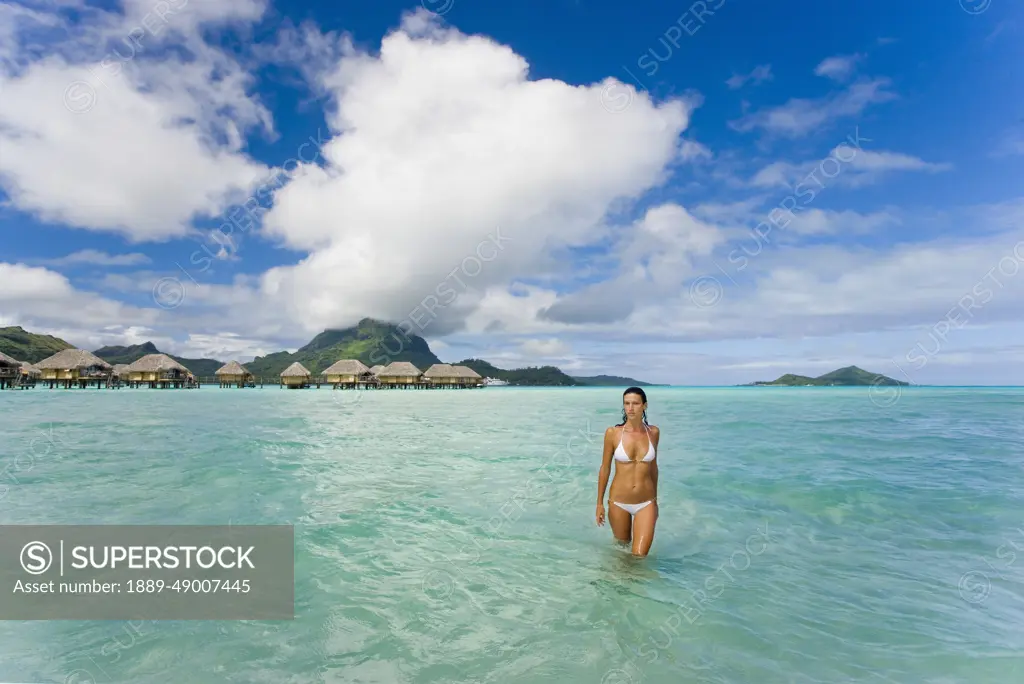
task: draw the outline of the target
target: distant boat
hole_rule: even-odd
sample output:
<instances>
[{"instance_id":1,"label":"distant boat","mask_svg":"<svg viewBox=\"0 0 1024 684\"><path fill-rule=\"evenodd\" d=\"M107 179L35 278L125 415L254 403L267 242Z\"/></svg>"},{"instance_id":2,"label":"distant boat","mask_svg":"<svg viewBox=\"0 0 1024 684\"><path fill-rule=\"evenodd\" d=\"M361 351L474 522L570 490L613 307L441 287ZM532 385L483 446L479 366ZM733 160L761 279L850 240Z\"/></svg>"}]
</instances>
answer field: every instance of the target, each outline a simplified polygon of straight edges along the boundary
<instances>
[{"instance_id":1,"label":"distant boat","mask_svg":"<svg viewBox=\"0 0 1024 684\"><path fill-rule=\"evenodd\" d=\"M484 386L506 386L510 384L506 381L495 378L488 377L484 379Z\"/></svg>"}]
</instances>

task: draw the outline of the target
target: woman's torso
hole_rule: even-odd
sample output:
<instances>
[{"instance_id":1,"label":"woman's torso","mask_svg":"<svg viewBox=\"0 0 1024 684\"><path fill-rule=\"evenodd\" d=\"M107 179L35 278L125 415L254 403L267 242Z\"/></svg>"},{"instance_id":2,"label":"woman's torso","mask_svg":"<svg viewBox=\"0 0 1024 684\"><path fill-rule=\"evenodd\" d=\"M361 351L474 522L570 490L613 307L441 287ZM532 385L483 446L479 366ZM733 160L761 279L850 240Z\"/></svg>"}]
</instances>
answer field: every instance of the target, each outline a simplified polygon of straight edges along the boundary
<instances>
[{"instance_id":1,"label":"woman's torso","mask_svg":"<svg viewBox=\"0 0 1024 684\"><path fill-rule=\"evenodd\" d=\"M625 503L639 503L656 498L656 489L652 476L652 472L657 454L652 432L647 426L638 433L626 431L626 425L618 428L618 443L613 453L615 471L610 490L610 500Z\"/></svg>"}]
</instances>

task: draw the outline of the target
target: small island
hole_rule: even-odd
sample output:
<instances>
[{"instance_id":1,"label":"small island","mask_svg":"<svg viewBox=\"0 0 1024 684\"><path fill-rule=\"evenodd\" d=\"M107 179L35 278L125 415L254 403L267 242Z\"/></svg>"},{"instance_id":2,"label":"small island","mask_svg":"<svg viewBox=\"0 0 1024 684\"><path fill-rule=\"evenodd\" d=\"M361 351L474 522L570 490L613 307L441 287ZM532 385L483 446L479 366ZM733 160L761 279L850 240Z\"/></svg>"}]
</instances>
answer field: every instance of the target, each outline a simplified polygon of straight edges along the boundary
<instances>
[{"instance_id":1,"label":"small island","mask_svg":"<svg viewBox=\"0 0 1024 684\"><path fill-rule=\"evenodd\" d=\"M740 386L909 386L910 383L896 380L887 376L866 371L856 366L847 366L817 377L812 377L794 374L785 374L773 381L758 381Z\"/></svg>"}]
</instances>

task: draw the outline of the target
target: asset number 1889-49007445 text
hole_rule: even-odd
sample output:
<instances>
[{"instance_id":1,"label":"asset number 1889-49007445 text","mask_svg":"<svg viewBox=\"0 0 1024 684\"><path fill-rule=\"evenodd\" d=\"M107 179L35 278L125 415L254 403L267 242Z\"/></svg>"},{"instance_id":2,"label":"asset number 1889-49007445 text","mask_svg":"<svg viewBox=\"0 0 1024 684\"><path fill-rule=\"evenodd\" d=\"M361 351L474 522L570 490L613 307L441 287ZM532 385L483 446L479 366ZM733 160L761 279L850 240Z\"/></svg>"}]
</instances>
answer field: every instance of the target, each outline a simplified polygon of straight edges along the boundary
<instances>
[{"instance_id":1,"label":"asset number 1889-49007445 text","mask_svg":"<svg viewBox=\"0 0 1024 684\"><path fill-rule=\"evenodd\" d=\"M161 593L165 591L171 591L179 593L250 593L250 583L248 579L231 581L227 580L209 579L176 580L172 583L161 579L156 580L150 579L138 579L127 583L127 593Z\"/></svg>"}]
</instances>

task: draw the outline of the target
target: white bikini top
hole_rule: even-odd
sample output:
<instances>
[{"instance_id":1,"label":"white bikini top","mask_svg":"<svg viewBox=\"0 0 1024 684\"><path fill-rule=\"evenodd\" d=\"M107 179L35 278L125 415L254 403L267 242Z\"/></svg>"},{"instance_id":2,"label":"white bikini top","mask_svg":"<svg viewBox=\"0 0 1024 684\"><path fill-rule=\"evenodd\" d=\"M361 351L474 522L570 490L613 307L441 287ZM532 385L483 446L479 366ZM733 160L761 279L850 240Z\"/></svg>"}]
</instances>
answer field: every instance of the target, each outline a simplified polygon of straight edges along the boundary
<instances>
[{"instance_id":1,"label":"white bikini top","mask_svg":"<svg viewBox=\"0 0 1024 684\"><path fill-rule=\"evenodd\" d=\"M613 454L616 461L623 462L633 462L626 453L622 444L624 432L624 425L620 433L620 441ZM650 437L650 433L645 423L644 427L647 432L649 441L649 447L646 455L641 460L641 462L648 462L653 460L656 456L656 451L654 447L653 442Z\"/></svg>"}]
</instances>

